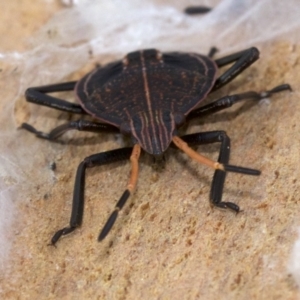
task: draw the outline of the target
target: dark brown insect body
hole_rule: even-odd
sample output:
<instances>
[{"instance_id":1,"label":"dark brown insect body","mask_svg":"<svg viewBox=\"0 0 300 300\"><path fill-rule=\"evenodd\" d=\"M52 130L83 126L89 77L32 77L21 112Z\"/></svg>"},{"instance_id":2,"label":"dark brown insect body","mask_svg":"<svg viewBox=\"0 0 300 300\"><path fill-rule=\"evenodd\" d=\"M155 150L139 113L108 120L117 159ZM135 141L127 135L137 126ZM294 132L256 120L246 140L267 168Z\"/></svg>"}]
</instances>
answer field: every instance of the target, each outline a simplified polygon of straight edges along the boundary
<instances>
[{"instance_id":1,"label":"dark brown insect body","mask_svg":"<svg viewBox=\"0 0 300 300\"><path fill-rule=\"evenodd\" d=\"M96 69L77 82L73 82L30 88L26 92L27 101L64 111L79 114L88 114L98 119L101 123L81 119L63 124L55 128L49 133L40 132L30 125L23 122L22 127L42 138L52 140L57 138L68 130L77 130L99 132L120 132L131 135L134 147L123 148L96 154L86 157L78 166L75 181L72 210L70 225L57 231L50 242L54 245L60 237L73 231L82 223L84 200L85 174L86 168L92 167L130 158L132 166L130 178L127 188L117 203L115 209L104 226L99 236L99 240L103 240L112 227L118 215L136 186L138 175L138 161L142 147L149 154L158 156L165 152L170 145L178 147L189 156L197 161L215 169L210 195L210 200L213 205L239 212L239 206L234 203L222 201L223 189L227 172L235 172L250 175L259 175L261 171L229 165L230 139L224 131L220 130L192 134L179 137L176 129L186 120L194 118L201 118L229 107L242 100L259 100L281 91L290 89L289 85L284 84L262 93L257 93L252 91L223 97L204 106L196 108L207 95L223 86L229 82L258 59L259 53L255 47L215 60L211 59L215 49L208 56L192 53L173 52L169 53L162 53L154 49L142 50L130 53L122 60L114 62ZM190 146L217 142L221 144L218 161L213 161L193 150ZM47 94L53 92L74 90L80 105L68 102ZM218 68L233 63L230 68L218 77L216 75Z\"/></svg>"},{"instance_id":2,"label":"dark brown insect body","mask_svg":"<svg viewBox=\"0 0 300 300\"><path fill-rule=\"evenodd\" d=\"M95 70L81 79L76 86L77 97L82 106L88 113L102 121L120 128L121 132L132 135L134 142L140 144L143 149L150 154L160 155L168 148L172 140L173 136L177 134L176 128L183 123L187 114L197 106L201 100L205 98L213 86L216 78L217 67L214 61L207 57L197 54L175 53L168 53L164 54L154 49L138 51L128 54L124 59Z\"/></svg>"}]
</instances>

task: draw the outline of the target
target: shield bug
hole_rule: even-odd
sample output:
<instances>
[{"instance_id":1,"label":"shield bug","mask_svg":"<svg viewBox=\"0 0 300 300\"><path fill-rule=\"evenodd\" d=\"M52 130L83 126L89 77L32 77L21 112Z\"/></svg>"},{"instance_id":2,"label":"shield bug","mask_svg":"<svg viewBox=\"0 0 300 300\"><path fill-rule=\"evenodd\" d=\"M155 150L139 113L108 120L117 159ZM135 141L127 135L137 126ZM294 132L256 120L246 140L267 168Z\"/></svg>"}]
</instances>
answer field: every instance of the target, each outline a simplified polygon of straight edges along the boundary
<instances>
[{"instance_id":1,"label":"shield bug","mask_svg":"<svg viewBox=\"0 0 300 300\"><path fill-rule=\"evenodd\" d=\"M259 51L253 47L246 50L229 55L219 59L212 59L213 51L207 56L194 53L171 52L167 53L162 53L154 49L141 50L127 54L123 60L116 61L95 69L77 82L69 82L45 86L27 88L26 94L27 101L64 111L77 114L89 114L101 122L96 122L79 119L59 126L46 133L37 130L29 124L23 123L21 127L33 133L38 137L50 140L56 139L68 130L76 130L98 132L120 132L131 136L133 147L122 148L92 155L87 157L79 164L76 175L74 188L72 210L69 226L57 231L52 238L51 243L55 244L61 236L71 233L82 223L84 202L85 172L87 168L127 159L131 160L131 172L127 188L122 195L99 235L99 241L105 238L112 227L120 211L136 187L138 176L138 161L142 149L149 154L159 157L166 151L169 146L176 146L193 159L215 169L211 187L210 198L211 203L218 207L239 212L239 206L234 203L222 201L222 196L226 173L233 172L249 175L260 175L259 170L229 165L230 140L226 132L221 130L178 136L177 129L186 121L196 118L201 118L229 107L243 100L259 100L270 96L275 93L290 89L289 84L284 84L262 93L252 91L223 97L199 108L198 106L207 95L217 90L234 79L240 73L258 59ZM220 142L220 151L218 160L214 161L193 150L190 146ZM79 104L75 104L49 95L48 93L74 90ZM232 64L225 72L218 77L217 72L220 67Z\"/></svg>"}]
</instances>

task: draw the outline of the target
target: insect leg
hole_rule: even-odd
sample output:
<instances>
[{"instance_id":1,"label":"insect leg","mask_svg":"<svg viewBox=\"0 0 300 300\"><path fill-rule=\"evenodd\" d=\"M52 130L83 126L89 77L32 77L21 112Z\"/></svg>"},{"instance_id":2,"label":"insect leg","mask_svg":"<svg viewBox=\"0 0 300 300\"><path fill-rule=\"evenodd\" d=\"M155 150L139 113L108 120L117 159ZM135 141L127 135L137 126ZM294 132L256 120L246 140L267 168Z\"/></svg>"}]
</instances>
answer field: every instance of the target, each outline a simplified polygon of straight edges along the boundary
<instances>
[{"instance_id":1,"label":"insect leg","mask_svg":"<svg viewBox=\"0 0 300 300\"><path fill-rule=\"evenodd\" d=\"M239 206L234 203L230 202L223 202L222 197L225 180L227 172L231 172L240 173L248 175L261 175L259 170L252 169L236 166L228 165L230 153L230 139L224 131L213 131L188 135L187 135L180 138L175 136L173 139L173 143L179 148L192 158L199 162L209 166L215 169L215 171L211 187L210 198L211 203L216 206L222 208L228 208L237 212L239 212ZM217 142L221 142L219 157L217 162L211 160L203 156L190 148L187 144L192 145L207 144L214 143Z\"/></svg>"},{"instance_id":2,"label":"insect leg","mask_svg":"<svg viewBox=\"0 0 300 300\"><path fill-rule=\"evenodd\" d=\"M132 152L132 147L125 148L118 149L96 154L90 156L85 158L78 166L75 181L73 196L72 211L69 226L59 230L54 234L51 240L51 244L54 246L61 236L68 234L75 230L75 229L81 225L83 216L84 208L84 199L85 177L85 169L106 164L122 160L128 159Z\"/></svg>"},{"instance_id":3,"label":"insect leg","mask_svg":"<svg viewBox=\"0 0 300 300\"><path fill-rule=\"evenodd\" d=\"M219 50L215 47L211 47L207 56L210 58L213 58L218 51Z\"/></svg>"},{"instance_id":4,"label":"insect leg","mask_svg":"<svg viewBox=\"0 0 300 300\"><path fill-rule=\"evenodd\" d=\"M130 178L127 188L124 192L119 200L116 205L114 210L108 219L106 223L100 233L98 239L98 241L102 241L107 235L111 229L115 222L119 212L123 207L136 186L138 177L138 160L140 155L141 149L141 148L137 143L133 148L130 158L132 166Z\"/></svg>"},{"instance_id":5,"label":"insect leg","mask_svg":"<svg viewBox=\"0 0 300 300\"><path fill-rule=\"evenodd\" d=\"M79 114L87 114L82 108L79 104L71 103L67 101L54 97L47 95L47 93L66 91L74 90L76 84L76 81L68 82L57 84L44 86L34 87L28 88L25 93L26 101L40 105L47 106L59 110Z\"/></svg>"},{"instance_id":6,"label":"insect leg","mask_svg":"<svg viewBox=\"0 0 300 300\"><path fill-rule=\"evenodd\" d=\"M264 98L267 98L271 96L276 93L287 90L291 90L290 84L282 84L269 90L259 93L251 91L245 93L232 95L223 97L213 102L194 110L187 117L187 121L194 118L203 117L210 114L220 111L229 107L243 100L260 100Z\"/></svg>"},{"instance_id":7,"label":"insect leg","mask_svg":"<svg viewBox=\"0 0 300 300\"><path fill-rule=\"evenodd\" d=\"M256 61L259 57L259 52L257 48L253 47L246 50L235 53L219 59L215 60L216 64L220 67L235 62L231 67L227 70L217 79L213 88L211 91L214 91L220 88L225 85L231 81L244 70L247 68Z\"/></svg>"},{"instance_id":8,"label":"insect leg","mask_svg":"<svg viewBox=\"0 0 300 300\"><path fill-rule=\"evenodd\" d=\"M30 132L35 134L37 137L50 140L54 140L58 138L60 136L67 131L72 130L84 131L95 132L119 132L119 129L114 126L107 124L100 123L84 120L78 120L76 121L72 121L61 125L55 128L48 133L42 132L37 130L32 126L26 123L21 124L21 128L22 128Z\"/></svg>"}]
</instances>

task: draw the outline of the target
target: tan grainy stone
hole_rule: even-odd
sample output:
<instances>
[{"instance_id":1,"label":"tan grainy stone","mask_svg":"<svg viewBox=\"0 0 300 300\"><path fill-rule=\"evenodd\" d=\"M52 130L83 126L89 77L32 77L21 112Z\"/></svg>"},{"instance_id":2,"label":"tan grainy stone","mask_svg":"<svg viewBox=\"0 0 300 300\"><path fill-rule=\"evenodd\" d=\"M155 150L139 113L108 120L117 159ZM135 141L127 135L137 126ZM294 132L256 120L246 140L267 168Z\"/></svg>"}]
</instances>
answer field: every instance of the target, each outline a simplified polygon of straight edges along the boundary
<instances>
[{"instance_id":1,"label":"tan grainy stone","mask_svg":"<svg viewBox=\"0 0 300 300\"><path fill-rule=\"evenodd\" d=\"M243 210L239 215L211 208L208 202L209 186L213 172L189 160L182 154L174 150L168 151L165 169L153 169L149 157L141 158L141 171L137 191L121 214L116 225L106 240L99 245L96 240L98 234L126 182L130 167L128 163L115 164L87 171L87 177L85 214L83 226L74 233L60 240L56 248L47 246L50 238L56 230L68 224L75 171L79 162L87 155L115 147L114 137L96 136L91 143L84 133L76 133L72 139L81 142L62 145L39 140L28 134L16 134L19 140L11 147L23 147L35 142L38 151L34 168L30 168L32 180L32 193L27 201L19 201L19 222L16 226L10 266L0 277L0 294L2 299L227 299L295 299L297 295L296 286L286 270L286 265L296 234L296 227L299 222L299 118L300 104L298 91L300 47L284 42L276 42L261 47L262 54L260 60L235 81L224 89L224 93L234 93L251 90L263 90L288 81L294 89L293 93L282 93L258 104L244 103L214 116L208 117L203 126L194 121L189 131L224 129L232 139L231 163L258 168L264 171L259 178L232 174L228 175L224 198L239 204ZM45 22L54 11L28 0L5 2L5 18L0 20L0 35L15 35L16 39L8 39L2 49L24 49L25 38ZM20 28L6 28L7 21L17 13L20 21ZM14 86L1 77L1 99ZM205 155L216 158L217 146L200 147ZM49 158L57 163L57 169L54 173L47 168ZM22 110L17 110L16 116L23 119ZM45 179L41 185L38 179L42 175Z\"/></svg>"}]
</instances>

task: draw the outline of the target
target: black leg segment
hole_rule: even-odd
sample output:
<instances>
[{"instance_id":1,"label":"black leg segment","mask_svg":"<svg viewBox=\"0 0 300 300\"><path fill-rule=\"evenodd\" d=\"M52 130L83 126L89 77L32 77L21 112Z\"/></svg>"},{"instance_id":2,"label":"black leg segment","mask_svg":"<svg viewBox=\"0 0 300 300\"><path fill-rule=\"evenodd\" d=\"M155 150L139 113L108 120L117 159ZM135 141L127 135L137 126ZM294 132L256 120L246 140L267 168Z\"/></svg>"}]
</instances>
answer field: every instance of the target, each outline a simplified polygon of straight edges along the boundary
<instances>
[{"instance_id":1,"label":"black leg segment","mask_svg":"<svg viewBox=\"0 0 300 300\"><path fill-rule=\"evenodd\" d=\"M235 212L239 212L239 206L234 203L230 202L223 202L222 197L224 186L226 176L227 172L231 172L242 173L248 175L259 175L260 171L252 169L235 166L228 165L229 161L230 151L230 139L224 131L213 131L209 132L198 133L184 136L180 137L187 143L191 146L196 145L207 144L219 142L221 143L219 155L218 162L224 165L224 170L216 170L213 177L210 194L210 200L212 204L218 207L223 208L229 208Z\"/></svg>"},{"instance_id":2,"label":"black leg segment","mask_svg":"<svg viewBox=\"0 0 300 300\"><path fill-rule=\"evenodd\" d=\"M115 133L119 132L119 129L109 124L100 123L84 120L78 120L76 121L72 121L61 125L55 128L48 133L42 132L37 130L32 126L26 123L21 124L21 128L22 128L30 132L35 134L37 137L50 140L54 140L56 139L64 133L70 130L86 131L91 132L115 132Z\"/></svg>"},{"instance_id":3,"label":"black leg segment","mask_svg":"<svg viewBox=\"0 0 300 300\"><path fill-rule=\"evenodd\" d=\"M54 97L47 95L47 93L66 91L70 91L74 90L77 81L73 81L59 84L28 88L25 93L26 100L29 102L41 105L50 107L59 110L79 114L87 114L79 104L71 103L67 101Z\"/></svg>"},{"instance_id":4,"label":"black leg segment","mask_svg":"<svg viewBox=\"0 0 300 300\"><path fill-rule=\"evenodd\" d=\"M56 232L53 236L50 243L54 246L61 236L68 234L75 230L75 229L81 225L83 216L84 208L84 199L85 177L85 172L86 168L90 168L110 163L128 159L130 158L132 151L132 147L123 148L101 153L92 155L86 158L79 164L76 175L73 195L72 210L69 226L61 229Z\"/></svg>"},{"instance_id":5,"label":"black leg segment","mask_svg":"<svg viewBox=\"0 0 300 300\"><path fill-rule=\"evenodd\" d=\"M219 50L215 47L211 47L207 56L210 58L213 58L218 51Z\"/></svg>"},{"instance_id":6,"label":"black leg segment","mask_svg":"<svg viewBox=\"0 0 300 300\"><path fill-rule=\"evenodd\" d=\"M102 241L107 235L113 226L118 216L119 211L121 210L129 198L130 194L130 190L126 189L117 203L114 210L108 219L106 223L100 233L98 239L98 241Z\"/></svg>"},{"instance_id":7,"label":"black leg segment","mask_svg":"<svg viewBox=\"0 0 300 300\"><path fill-rule=\"evenodd\" d=\"M257 101L271 96L276 93L287 90L291 91L291 87L287 84L283 84L276 87L270 90L259 93L251 91L245 93L232 95L223 97L213 102L199 108L191 112L187 117L188 120L195 118L200 118L209 115L227 108L241 101L246 100L255 100Z\"/></svg>"},{"instance_id":8,"label":"black leg segment","mask_svg":"<svg viewBox=\"0 0 300 300\"><path fill-rule=\"evenodd\" d=\"M220 67L224 66L233 62L236 62L226 71L217 79L213 88L212 91L214 91L222 87L231 81L242 72L252 64L259 58L259 51L254 47L253 47L246 50L215 60L216 64Z\"/></svg>"}]
</instances>

